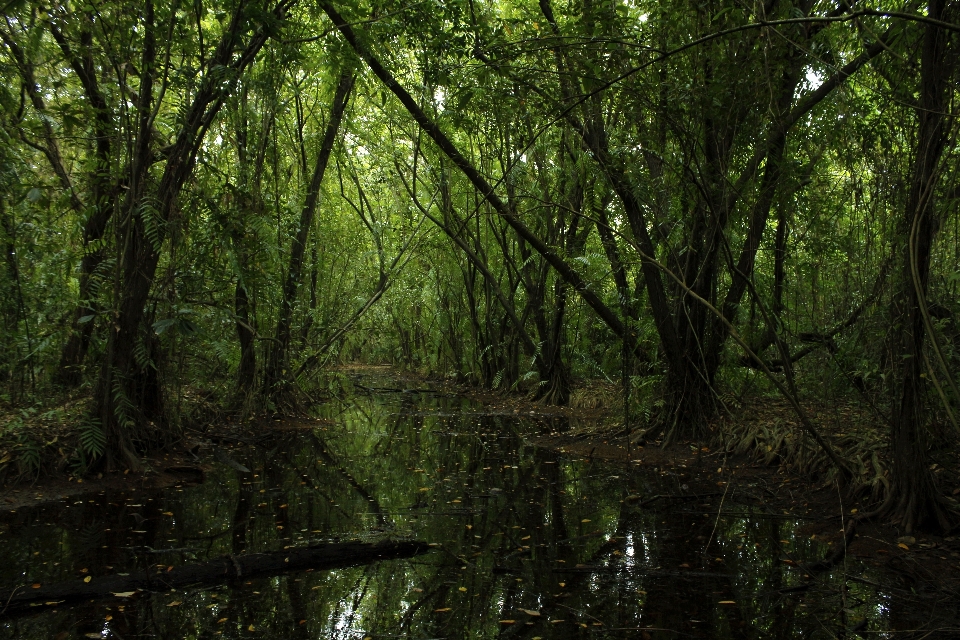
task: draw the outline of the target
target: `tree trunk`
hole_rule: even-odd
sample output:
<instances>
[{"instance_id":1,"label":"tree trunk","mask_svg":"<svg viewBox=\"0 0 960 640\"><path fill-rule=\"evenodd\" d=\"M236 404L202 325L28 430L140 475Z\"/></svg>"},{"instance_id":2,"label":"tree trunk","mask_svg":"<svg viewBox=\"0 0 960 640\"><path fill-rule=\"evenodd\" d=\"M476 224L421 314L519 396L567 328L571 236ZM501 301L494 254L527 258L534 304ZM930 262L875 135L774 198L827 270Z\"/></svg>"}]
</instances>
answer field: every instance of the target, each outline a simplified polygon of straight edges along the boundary
<instances>
[{"instance_id":1,"label":"tree trunk","mask_svg":"<svg viewBox=\"0 0 960 640\"><path fill-rule=\"evenodd\" d=\"M929 468L926 435L924 344L925 340L924 311L928 287L931 251L938 223L935 201L940 161L946 140L947 118L950 103L948 90L956 55L948 45L950 38L949 33L932 23L925 26L921 55L920 96L917 114L919 123L913 175L907 202L902 233L906 240L903 255L901 290L894 303L894 310L901 326L902 389L899 404L894 413L891 434L893 466L887 513L909 533L921 527L947 527L948 523L934 477ZM950 20L943 10L950 0L929 0L927 15L934 20Z\"/></svg>"},{"instance_id":2,"label":"tree trunk","mask_svg":"<svg viewBox=\"0 0 960 640\"><path fill-rule=\"evenodd\" d=\"M123 208L126 218L121 228L121 255L113 322L93 398L92 416L106 435L108 467L120 463L132 468L139 468L138 452L160 445L171 435L163 421L162 393L156 368L150 360L155 336L149 326L145 326L146 305L158 263L167 225L175 218L179 196L192 171L198 150L233 84L222 84L219 74L207 74L186 111L181 129L167 154L166 164L155 191L147 186L147 173L152 155L153 78L164 71L157 68L153 2L144 3L144 40L141 65L141 84L136 112L138 123L132 160L128 196ZM206 63L212 68L222 66L240 76L265 43L268 33L262 29L255 32L243 47L241 36L249 25L245 12L238 9L222 36L213 56ZM275 17L282 18L286 6L281 2L274 10Z\"/></svg>"},{"instance_id":3,"label":"tree trunk","mask_svg":"<svg viewBox=\"0 0 960 640\"><path fill-rule=\"evenodd\" d=\"M278 575L289 572L310 569L322 570L363 565L385 559L405 558L425 553L431 549L426 543L413 541L386 541L377 543L352 542L327 544L263 553L232 555L205 562L184 565L167 570L162 568L131 574L117 574L93 578L89 583L79 579L42 586L34 589L20 587L12 590L0 591L0 600L4 603L1 616L8 617L25 612L36 612L36 607L45 603L61 603L113 597L117 594L141 591L167 591L178 587L221 584L236 580Z\"/></svg>"},{"instance_id":4,"label":"tree trunk","mask_svg":"<svg viewBox=\"0 0 960 640\"><path fill-rule=\"evenodd\" d=\"M301 213L298 229L292 245L276 332L276 338L265 373L265 391L274 403L285 403L288 399L291 378L288 352L293 318L293 311L300 282L306 246L319 200L321 183L332 152L356 77L355 71L349 70L341 73L322 144L316 160L305 203Z\"/></svg>"},{"instance_id":5,"label":"tree trunk","mask_svg":"<svg viewBox=\"0 0 960 640\"><path fill-rule=\"evenodd\" d=\"M94 317L101 310L95 299L95 289L93 279L104 258L105 248L98 244L102 240L114 211L116 193L111 166L112 154L112 140L114 135L113 116L98 83L95 64L92 54L93 38L90 29L82 28L80 35L81 52L76 52L57 25L52 20L49 24L50 30L84 89L85 96L93 112L94 164L89 176L90 190L87 200L88 211L82 238L84 254L81 260L79 278L79 303L73 315L70 333L62 351L56 379L61 384L72 387L81 384L81 368L87 353L95 324Z\"/></svg>"},{"instance_id":6,"label":"tree trunk","mask_svg":"<svg viewBox=\"0 0 960 640\"><path fill-rule=\"evenodd\" d=\"M246 286L242 281L238 281L235 292L235 313L237 318L236 325L241 354L238 368L237 383L238 400L241 405L247 395L252 391L256 382L256 359L254 335L251 313L251 303Z\"/></svg>"}]
</instances>

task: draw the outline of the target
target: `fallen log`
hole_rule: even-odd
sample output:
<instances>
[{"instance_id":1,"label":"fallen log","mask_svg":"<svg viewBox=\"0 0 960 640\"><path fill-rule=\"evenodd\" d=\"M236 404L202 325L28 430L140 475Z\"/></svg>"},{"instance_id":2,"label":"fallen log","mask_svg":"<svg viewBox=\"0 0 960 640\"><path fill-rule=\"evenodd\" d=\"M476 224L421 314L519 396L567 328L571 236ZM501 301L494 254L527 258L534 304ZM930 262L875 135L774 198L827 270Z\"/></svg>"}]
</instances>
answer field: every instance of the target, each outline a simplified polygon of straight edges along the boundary
<instances>
[{"instance_id":1,"label":"fallen log","mask_svg":"<svg viewBox=\"0 0 960 640\"><path fill-rule=\"evenodd\" d=\"M208 586L240 579L248 579L310 569L318 570L357 566L384 559L406 558L424 553L430 549L428 544L416 541L386 541L375 543L356 542L334 543L290 549L276 552L224 556L210 561L135 573L88 577L51 584L27 584L0 590L0 619L29 609L108 597L130 597L140 591L158 591L187 586Z\"/></svg>"}]
</instances>

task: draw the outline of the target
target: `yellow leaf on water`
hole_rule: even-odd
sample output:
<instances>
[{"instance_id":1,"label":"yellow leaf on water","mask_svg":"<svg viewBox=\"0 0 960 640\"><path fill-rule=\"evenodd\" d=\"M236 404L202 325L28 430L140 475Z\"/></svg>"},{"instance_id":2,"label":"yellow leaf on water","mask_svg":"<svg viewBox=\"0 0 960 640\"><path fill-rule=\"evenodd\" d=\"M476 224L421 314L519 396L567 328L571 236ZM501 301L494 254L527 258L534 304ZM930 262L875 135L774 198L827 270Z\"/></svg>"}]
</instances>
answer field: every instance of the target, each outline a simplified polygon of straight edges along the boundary
<instances>
[{"instance_id":1,"label":"yellow leaf on water","mask_svg":"<svg viewBox=\"0 0 960 640\"><path fill-rule=\"evenodd\" d=\"M898 547L904 550L909 550L909 548L906 544L902 543L898 543Z\"/></svg>"},{"instance_id":2,"label":"yellow leaf on water","mask_svg":"<svg viewBox=\"0 0 960 640\"><path fill-rule=\"evenodd\" d=\"M218 622L216 623L220 624L224 623L229 619L225 618L222 618L216 621Z\"/></svg>"},{"instance_id":3,"label":"yellow leaf on water","mask_svg":"<svg viewBox=\"0 0 960 640\"><path fill-rule=\"evenodd\" d=\"M172 516L174 515L173 512L169 512L163 512L162 515L167 516Z\"/></svg>"},{"instance_id":4,"label":"yellow leaf on water","mask_svg":"<svg viewBox=\"0 0 960 640\"><path fill-rule=\"evenodd\" d=\"M252 632L255 631L255 627L252 623L248 628L248 631Z\"/></svg>"},{"instance_id":5,"label":"yellow leaf on water","mask_svg":"<svg viewBox=\"0 0 960 640\"><path fill-rule=\"evenodd\" d=\"M178 606L182 604L182 601L175 601L165 605L168 607L173 607Z\"/></svg>"},{"instance_id":6,"label":"yellow leaf on water","mask_svg":"<svg viewBox=\"0 0 960 640\"><path fill-rule=\"evenodd\" d=\"M737 603L736 602L731 600L726 600L722 601L719 601L719 604L729 605L733 605Z\"/></svg>"},{"instance_id":7,"label":"yellow leaf on water","mask_svg":"<svg viewBox=\"0 0 960 640\"><path fill-rule=\"evenodd\" d=\"M458 590L461 592L466 592L468 588L460 586Z\"/></svg>"},{"instance_id":8,"label":"yellow leaf on water","mask_svg":"<svg viewBox=\"0 0 960 640\"><path fill-rule=\"evenodd\" d=\"M528 615L532 616L537 617L541 616L541 614L538 610L521 609L521 612L522 611Z\"/></svg>"},{"instance_id":9,"label":"yellow leaf on water","mask_svg":"<svg viewBox=\"0 0 960 640\"><path fill-rule=\"evenodd\" d=\"M434 612L447 612L451 611L451 608L447 607L446 608L442 608L434 609Z\"/></svg>"},{"instance_id":10,"label":"yellow leaf on water","mask_svg":"<svg viewBox=\"0 0 960 640\"><path fill-rule=\"evenodd\" d=\"M507 620L500 620L499 623L502 624L508 625L513 624L515 624L516 621L511 619Z\"/></svg>"},{"instance_id":11,"label":"yellow leaf on water","mask_svg":"<svg viewBox=\"0 0 960 640\"><path fill-rule=\"evenodd\" d=\"M82 580L86 583L87 583L91 582L92 578L91 576L87 576Z\"/></svg>"},{"instance_id":12,"label":"yellow leaf on water","mask_svg":"<svg viewBox=\"0 0 960 640\"><path fill-rule=\"evenodd\" d=\"M125 592L112 592L112 595L119 597L126 598L131 597L137 592L133 591L129 591Z\"/></svg>"},{"instance_id":13,"label":"yellow leaf on water","mask_svg":"<svg viewBox=\"0 0 960 640\"><path fill-rule=\"evenodd\" d=\"M589 519L583 519L582 518L581 523L588 523L592 521Z\"/></svg>"}]
</instances>

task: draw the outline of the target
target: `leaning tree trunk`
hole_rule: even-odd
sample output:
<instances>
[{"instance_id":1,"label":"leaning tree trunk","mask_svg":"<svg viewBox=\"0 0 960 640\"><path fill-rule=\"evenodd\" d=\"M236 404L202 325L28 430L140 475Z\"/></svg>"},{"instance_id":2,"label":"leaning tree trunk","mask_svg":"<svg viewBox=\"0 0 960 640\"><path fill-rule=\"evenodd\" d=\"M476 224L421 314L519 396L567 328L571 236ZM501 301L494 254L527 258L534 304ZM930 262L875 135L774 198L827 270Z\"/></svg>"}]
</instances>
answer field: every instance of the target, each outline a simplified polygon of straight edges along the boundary
<instances>
[{"instance_id":1,"label":"leaning tree trunk","mask_svg":"<svg viewBox=\"0 0 960 640\"><path fill-rule=\"evenodd\" d=\"M355 73L351 68L341 74L321 147L315 162L313 173L295 237L292 244L274 344L266 369L264 389L272 401L279 406L287 402L289 398L291 380L289 358L289 348L293 318L293 310L301 278L306 246L319 200L320 187L332 152L356 77Z\"/></svg>"},{"instance_id":2,"label":"leaning tree trunk","mask_svg":"<svg viewBox=\"0 0 960 640\"><path fill-rule=\"evenodd\" d=\"M887 513L909 532L921 527L947 527L947 522L935 479L929 468L926 438L925 386L923 381L925 370L924 344L925 340L924 310L929 278L931 251L938 224L934 197L939 175L939 164L945 144L950 101L948 89L954 66L948 32L933 24L925 26L921 57L920 98L917 111L919 124L913 174L903 225L903 233L906 239L903 258L901 289L893 309L901 325L902 390L892 423L891 438L893 466ZM932 20L945 20L944 11L950 0L929 0L928 15Z\"/></svg>"}]
</instances>

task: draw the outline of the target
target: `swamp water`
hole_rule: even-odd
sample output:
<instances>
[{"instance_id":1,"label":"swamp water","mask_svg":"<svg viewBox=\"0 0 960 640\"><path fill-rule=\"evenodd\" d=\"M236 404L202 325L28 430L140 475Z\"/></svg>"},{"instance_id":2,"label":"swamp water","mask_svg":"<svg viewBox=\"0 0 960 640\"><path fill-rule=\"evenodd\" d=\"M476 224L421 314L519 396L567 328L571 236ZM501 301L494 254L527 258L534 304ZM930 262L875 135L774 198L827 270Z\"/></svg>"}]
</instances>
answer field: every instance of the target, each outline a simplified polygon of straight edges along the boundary
<instances>
[{"instance_id":1,"label":"swamp water","mask_svg":"<svg viewBox=\"0 0 960 640\"><path fill-rule=\"evenodd\" d=\"M533 418L488 414L466 400L429 393L379 392L353 395L322 410L328 421L311 429L300 425L222 454L201 484L91 496L0 514L0 587L60 582L197 562L226 555L273 551L331 541L411 538L436 545L426 554L342 569L295 572L208 587L152 592L37 610L0 620L0 639L147 638L459 639L464 638L833 638L866 619L869 637L930 624L931 611L873 585L884 583L884 576L851 558L832 572L807 581L793 564L822 558L828 548L797 532L803 520L767 510L757 498L761 490L747 486L728 494L658 500L642 507L626 496L684 495L682 481L670 473L568 456L530 446L524 439L562 426Z\"/></svg>"}]
</instances>

